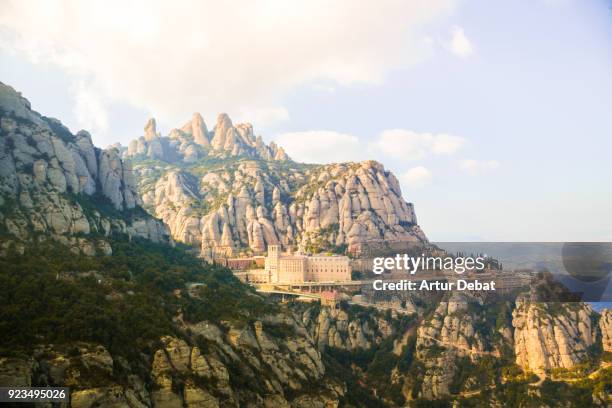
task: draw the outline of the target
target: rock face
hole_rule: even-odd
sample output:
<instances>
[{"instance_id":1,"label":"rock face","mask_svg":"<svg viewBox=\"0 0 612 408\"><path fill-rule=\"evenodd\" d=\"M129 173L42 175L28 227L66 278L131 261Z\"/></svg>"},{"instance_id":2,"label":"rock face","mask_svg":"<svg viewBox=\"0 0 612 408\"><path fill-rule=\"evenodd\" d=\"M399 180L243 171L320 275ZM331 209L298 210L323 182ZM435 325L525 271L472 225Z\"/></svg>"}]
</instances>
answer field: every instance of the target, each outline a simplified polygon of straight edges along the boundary
<instances>
[{"instance_id":1,"label":"rock face","mask_svg":"<svg viewBox=\"0 0 612 408\"><path fill-rule=\"evenodd\" d=\"M460 390L450 388L459 373L457 361L465 360L477 365L484 358L513 360L524 372L536 373L541 377L548 377L553 369L570 369L592 357L590 349L600 338L605 351L612 334L609 310L604 310L597 325L597 314L586 303L533 303L521 296L513 306L509 304L505 309L498 304L480 306L473 298L455 295L450 300L440 302L431 317L418 326L415 353L415 358L423 363L422 383L416 389L416 395L429 399L444 397L460 391L469 392L475 384L466 379ZM412 386L413 380L406 377L406 383ZM478 384L481 388L489 384Z\"/></svg>"},{"instance_id":2,"label":"rock face","mask_svg":"<svg viewBox=\"0 0 612 408\"><path fill-rule=\"evenodd\" d=\"M291 161L281 148L272 143L265 145L260 136L255 137L251 124L234 124L227 114L220 114L213 129L209 131L200 114L195 113L190 121L178 129L173 129L167 137L158 137L152 118L145 127L145 135L131 142L123 154L133 165L144 206L152 214L164 220L176 240L200 247L204 256L226 255L239 251L264 252L269 244L301 246L305 249L347 249L358 251L363 245L395 242L423 242L427 239L418 226L413 206L403 200L398 180L379 163L371 161L328 165L305 165ZM158 159L153 164L149 159Z\"/></svg>"},{"instance_id":3,"label":"rock face","mask_svg":"<svg viewBox=\"0 0 612 408\"><path fill-rule=\"evenodd\" d=\"M224 158L241 156L273 161L285 161L289 159L284 150L273 143L266 145L260 136L254 137L252 124L242 123L234 125L228 115L223 113L218 116L216 126L210 133L200 113L194 113L192 119L180 128L172 129L167 137L162 137L157 133L154 119L150 119L145 126L143 136L130 142L124 153L124 157L129 157L157 159L169 163L188 163L195 162L203 158Z\"/></svg>"},{"instance_id":4,"label":"rock face","mask_svg":"<svg viewBox=\"0 0 612 408\"><path fill-rule=\"evenodd\" d=\"M607 352L612 352L612 310L608 309L604 309L601 314L599 324L602 336L602 342L603 350Z\"/></svg>"},{"instance_id":5,"label":"rock face","mask_svg":"<svg viewBox=\"0 0 612 408\"><path fill-rule=\"evenodd\" d=\"M114 406L131 406L144 407L149 395L144 383L138 376L130 375L125 379L125 388L114 379L114 359L104 347L88 343L76 343L69 347L39 346L29 359L8 359L0 362L0 383L7 384L1 377L6 374L17 371L21 374L12 380L13 386L28 386L32 384L43 384L47 386L63 386L71 388L71 407ZM126 361L122 360L117 362L125 368L130 368Z\"/></svg>"},{"instance_id":6,"label":"rock face","mask_svg":"<svg viewBox=\"0 0 612 408\"><path fill-rule=\"evenodd\" d=\"M134 163L134 170L138 174L139 188L145 207L169 226L173 236L177 240L201 247L204 256L213 252L226 254L241 250L263 252L269 244L292 245L314 250L331 249L344 246L354 250L371 243L398 242L426 242L426 237L418 226L413 206L403 200L397 179L380 164L372 161L320 166L308 166L290 162L280 165L275 162L266 162L243 160L211 168L205 167L186 170L171 166ZM230 125L221 121L216 128L222 129Z\"/></svg>"},{"instance_id":7,"label":"rock face","mask_svg":"<svg viewBox=\"0 0 612 408\"><path fill-rule=\"evenodd\" d=\"M121 160L119 152L115 149L102 150L94 147L90 136L85 130L73 135L57 120L44 117L31 110L29 102L8 86L0 83L0 189L0 227L10 239L3 240L1 250L5 250L14 243L17 247L34 236L43 234L71 246L75 251L89 254L109 252L110 247L103 237L115 232L139 236L159 242L170 242L171 238L163 225L140 209L141 201L136 188L136 182L131 166ZM107 208L106 212L85 204L85 202ZM86 238L91 233L96 233L96 238Z\"/></svg>"},{"instance_id":8,"label":"rock face","mask_svg":"<svg viewBox=\"0 0 612 408\"><path fill-rule=\"evenodd\" d=\"M319 309L309 308L298 314L298 319L300 319L318 346L319 350L323 350L329 347L346 350L367 350L379 344L386 338L395 334L390 322L375 313L371 313L367 318L350 318L347 312L338 308L322 307Z\"/></svg>"},{"instance_id":9,"label":"rock face","mask_svg":"<svg viewBox=\"0 0 612 408\"><path fill-rule=\"evenodd\" d=\"M182 330L190 329L182 337L165 336L160 339L160 346L149 355L143 354L142 361L127 361L123 358L112 356L103 346L87 343L77 343L68 347L42 346L28 359L0 359L0 385L26 386L33 384L70 386L72 407L93 407L97 406L164 407L275 406L312 407L337 406L338 400L346 390L342 384L329 380L323 381L325 370L320 354L304 327L292 318L282 315L270 315L244 327L221 328L206 321L195 324L178 324ZM282 338L274 335L274 327L281 325L288 333Z\"/></svg>"},{"instance_id":10,"label":"rock face","mask_svg":"<svg viewBox=\"0 0 612 408\"><path fill-rule=\"evenodd\" d=\"M423 398L432 399L448 396L452 393L450 387L457 373L457 361L463 359L476 364L483 358L491 356L499 359L501 344L511 344L511 332L508 327L501 327L498 332L501 336L496 336L497 340L493 341L493 333L496 327L487 327L483 324L486 320L482 309L477 300L471 297L455 294L447 301L440 302L430 318L421 324L417 330L415 353L415 358L423 364L423 374L422 382L416 389L416 395ZM405 388L414 388L413 379L408 377L405 381ZM465 383L463 391L469 391L470 383ZM480 387L488 384L479 384Z\"/></svg>"},{"instance_id":11,"label":"rock face","mask_svg":"<svg viewBox=\"0 0 612 408\"><path fill-rule=\"evenodd\" d=\"M558 368L570 369L577 364L585 361L588 356L588 348L595 343L597 326L593 324L594 313L589 304L577 303L562 304L558 303L533 303L526 300L518 300L513 313L514 341L515 345L516 363L524 369L532 371L545 376L548 370ZM602 326L609 336L609 327L605 321L610 315L606 312Z\"/></svg>"}]
</instances>

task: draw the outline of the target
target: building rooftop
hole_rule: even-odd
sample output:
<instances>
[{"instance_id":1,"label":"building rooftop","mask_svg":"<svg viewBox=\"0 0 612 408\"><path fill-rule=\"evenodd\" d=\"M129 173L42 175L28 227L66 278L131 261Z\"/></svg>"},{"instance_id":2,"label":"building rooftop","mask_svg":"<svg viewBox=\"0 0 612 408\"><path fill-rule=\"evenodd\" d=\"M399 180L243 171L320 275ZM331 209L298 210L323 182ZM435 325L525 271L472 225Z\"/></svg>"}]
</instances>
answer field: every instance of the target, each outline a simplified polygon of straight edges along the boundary
<instances>
[{"instance_id":1,"label":"building rooftop","mask_svg":"<svg viewBox=\"0 0 612 408\"><path fill-rule=\"evenodd\" d=\"M281 259L286 260L302 260L306 258L306 256L300 255L283 255L282 254Z\"/></svg>"}]
</instances>

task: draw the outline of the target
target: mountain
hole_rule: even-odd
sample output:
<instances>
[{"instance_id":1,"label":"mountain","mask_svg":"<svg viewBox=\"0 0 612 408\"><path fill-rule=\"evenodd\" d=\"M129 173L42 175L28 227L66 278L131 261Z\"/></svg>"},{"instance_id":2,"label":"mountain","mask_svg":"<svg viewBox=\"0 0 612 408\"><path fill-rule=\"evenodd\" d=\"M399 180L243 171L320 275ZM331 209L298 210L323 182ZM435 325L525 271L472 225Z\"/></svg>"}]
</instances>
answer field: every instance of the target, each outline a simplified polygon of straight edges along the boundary
<instances>
[{"instance_id":1,"label":"mountain","mask_svg":"<svg viewBox=\"0 0 612 408\"><path fill-rule=\"evenodd\" d=\"M529 292L515 297L478 293L370 293L364 288L361 298L376 307L364 307L345 300L334 306L267 299L236 279L229 270L192 255L188 243L208 252L262 251L269 242L303 246L312 251L356 249L370 243L426 242L411 205L403 201L396 178L377 162L307 165L276 157L279 147L255 148L235 137L241 127L221 118L225 131L209 131L198 115L180 130L186 139L198 141L198 160L185 164L180 146L157 134L153 121L146 126L142 153L129 154L127 148L96 149L86 131L73 134L59 122L32 111L29 103L9 86L0 85L0 386L69 386L71 407L400 407L608 407L612 402L612 311L595 311L586 303L543 303L532 301ZM163 157L147 157L149 150L158 140Z\"/></svg>"},{"instance_id":2,"label":"mountain","mask_svg":"<svg viewBox=\"0 0 612 408\"><path fill-rule=\"evenodd\" d=\"M187 252L183 245L175 245L165 224L147 213L137 192L135 174L116 147L104 150L94 147L88 133L81 131L74 135L58 121L32 111L29 102L9 86L0 83L0 313L0 386L71 386L71 407L114 406L146 407L203 406L287 406L290 400L297 406L325 405L329 401L337 401L345 391L341 382L326 376L322 356L306 331L290 312L263 298L237 280L228 269L204 263ZM195 289L188 289L191 282L201 285Z\"/></svg>"},{"instance_id":3,"label":"mountain","mask_svg":"<svg viewBox=\"0 0 612 408\"><path fill-rule=\"evenodd\" d=\"M74 252L87 254L108 253L112 251L107 238L115 233L124 233L130 236L147 238L155 242L172 242L167 226L142 210L133 171L130 166L122 161L118 149L103 150L95 147L88 132L81 131L74 135L56 119L45 117L31 110L29 102L8 85L0 84L0 232L3 238L1 250L5 251L12 246L22 252L26 243L32 243L50 238L71 247Z\"/></svg>"},{"instance_id":4,"label":"mountain","mask_svg":"<svg viewBox=\"0 0 612 408\"><path fill-rule=\"evenodd\" d=\"M213 130L209 132L202 116L198 113L194 113L192 119L180 128L173 129L167 137L163 137L157 132L155 119L150 119L145 126L144 135L130 142L124 155L126 157L145 157L151 159L157 159L171 163L192 163L206 157L215 157L219 158L244 156L266 160L284 161L289 160L284 150L273 143L266 145L260 136L254 137L252 125L247 123L234 125L227 114L220 114Z\"/></svg>"},{"instance_id":5,"label":"mountain","mask_svg":"<svg viewBox=\"0 0 612 408\"><path fill-rule=\"evenodd\" d=\"M588 378L595 379L600 375L604 382L612 373L607 354L600 363L600 355L611 352L608 344L600 336L608 336L612 330L608 320L609 310L600 316L589 305L581 303L540 303L530 301L528 297L521 296L513 303L490 298L487 302L476 301L468 296L456 295L438 304L432 315L420 324L417 330L415 347L416 359L422 363L418 370L422 376L422 383L406 375L404 383L410 386L412 395L435 399L446 398L455 394L489 396L497 400L496 406L514 406L516 402L508 395L517 393L516 386L524 387L524 393L535 384L554 381L571 383L580 380L586 381L589 373L594 373ZM550 387L551 395L545 396L543 391L534 400L544 406L560 406L563 400L562 392L566 387L559 384ZM588 407L603 396L589 395L585 395ZM569 399L575 401L577 393Z\"/></svg>"},{"instance_id":6,"label":"mountain","mask_svg":"<svg viewBox=\"0 0 612 408\"><path fill-rule=\"evenodd\" d=\"M324 352L334 358L329 367L345 373L343 377L348 384L355 380L345 374L350 372L370 389L374 389L387 406L534 407L558 407L609 406L612 384L611 348L608 339L612 332L610 321L611 312L607 310L600 315L585 304L536 303L522 297L515 303L505 301L497 296L483 301L478 295L457 294L437 300L411 297L406 300L419 314L379 314L371 310L317 308L310 306L297 306L295 312ZM425 300L425 309L417 305Z\"/></svg>"},{"instance_id":7,"label":"mountain","mask_svg":"<svg viewBox=\"0 0 612 408\"><path fill-rule=\"evenodd\" d=\"M0 283L4 289L0 296L0 386L70 386L70 407L188 407L289 406L289 401L296 407L324 406L339 400L346 391L342 381L327 374L322 355L303 325L286 309L264 299L234 278L228 269L205 264L180 248L136 238L130 240L112 237L113 255L87 256L70 252L65 246L50 240L39 245L26 247L23 254L12 252L0 258ZM200 290L187 290L188 283L198 281Z\"/></svg>"},{"instance_id":8,"label":"mountain","mask_svg":"<svg viewBox=\"0 0 612 408\"><path fill-rule=\"evenodd\" d=\"M290 160L281 148L272 143L267 147L259 136L255 140L250 123L233 125L227 114L220 114L212 131L208 132L200 114L194 114L193 119L180 129L174 129L164 138L155 132L155 121L151 118L145 127L145 135L131 142L123 154L132 165L137 176L139 190L145 208L168 225L174 239L201 248L203 255L227 255L239 252L262 253L270 243L300 247L313 251L324 250L357 252L363 245L404 242L428 242L418 225L413 205L404 201L397 178L381 164L373 161L319 165L300 164Z\"/></svg>"}]
</instances>

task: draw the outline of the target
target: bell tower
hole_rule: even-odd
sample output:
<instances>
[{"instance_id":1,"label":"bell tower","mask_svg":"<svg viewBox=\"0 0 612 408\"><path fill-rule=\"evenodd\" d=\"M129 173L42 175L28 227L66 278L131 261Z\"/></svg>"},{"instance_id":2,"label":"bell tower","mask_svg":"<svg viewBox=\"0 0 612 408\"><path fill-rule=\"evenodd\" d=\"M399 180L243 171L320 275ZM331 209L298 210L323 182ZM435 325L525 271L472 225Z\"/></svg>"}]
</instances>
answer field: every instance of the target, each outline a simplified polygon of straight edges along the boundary
<instances>
[{"instance_id":1,"label":"bell tower","mask_svg":"<svg viewBox=\"0 0 612 408\"><path fill-rule=\"evenodd\" d=\"M280 253L280 245L268 245L268 252L267 256L265 260L265 268L268 273L269 278L271 282L278 282L279 277L278 272Z\"/></svg>"}]
</instances>

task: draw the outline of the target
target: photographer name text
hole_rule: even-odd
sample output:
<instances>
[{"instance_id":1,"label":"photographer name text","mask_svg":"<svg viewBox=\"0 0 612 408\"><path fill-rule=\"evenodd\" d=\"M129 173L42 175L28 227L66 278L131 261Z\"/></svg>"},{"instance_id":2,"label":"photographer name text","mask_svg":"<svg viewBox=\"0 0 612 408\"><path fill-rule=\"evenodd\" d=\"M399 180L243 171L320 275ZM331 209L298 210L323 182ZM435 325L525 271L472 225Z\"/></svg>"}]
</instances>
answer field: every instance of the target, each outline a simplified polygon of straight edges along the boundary
<instances>
[{"instance_id":1,"label":"photographer name text","mask_svg":"<svg viewBox=\"0 0 612 408\"><path fill-rule=\"evenodd\" d=\"M452 271L459 275L469 271L482 271L485 267L485 257L435 257L422 255L415 257L404 254L398 254L393 257L378 257L373 259L372 273L380 275L387 271L403 271L413 276L420 271ZM496 281L481 281L477 279L470 280L466 279L430 279L415 280L403 279L398 281L378 279L373 281L373 289L379 291L496 291Z\"/></svg>"}]
</instances>

